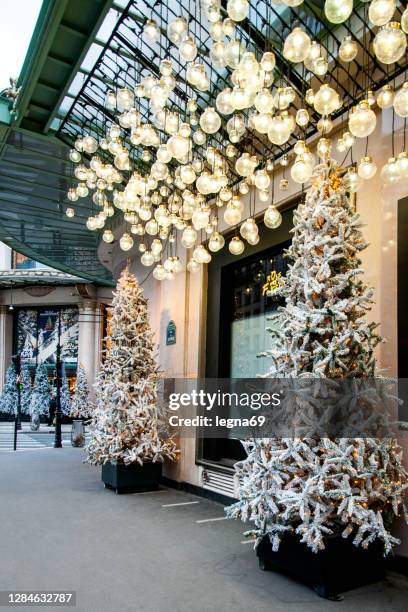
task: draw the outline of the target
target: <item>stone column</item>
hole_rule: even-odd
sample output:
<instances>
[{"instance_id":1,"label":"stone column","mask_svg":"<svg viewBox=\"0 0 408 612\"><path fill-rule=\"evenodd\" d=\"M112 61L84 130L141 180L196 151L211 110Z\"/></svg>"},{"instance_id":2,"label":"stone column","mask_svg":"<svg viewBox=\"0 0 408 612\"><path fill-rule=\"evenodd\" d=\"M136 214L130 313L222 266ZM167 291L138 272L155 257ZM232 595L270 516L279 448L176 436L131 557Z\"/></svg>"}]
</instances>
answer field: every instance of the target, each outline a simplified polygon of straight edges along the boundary
<instances>
[{"instance_id":1,"label":"stone column","mask_svg":"<svg viewBox=\"0 0 408 612\"><path fill-rule=\"evenodd\" d=\"M95 343L95 321L98 315L97 304L87 301L79 305L79 328L78 351L78 364L84 367L91 390L93 390L92 386L95 382L96 366Z\"/></svg>"},{"instance_id":2,"label":"stone column","mask_svg":"<svg viewBox=\"0 0 408 612\"><path fill-rule=\"evenodd\" d=\"M7 369L11 363L12 351L13 327L13 315L8 311L8 306L0 305L0 392L5 382L5 377Z\"/></svg>"}]
</instances>

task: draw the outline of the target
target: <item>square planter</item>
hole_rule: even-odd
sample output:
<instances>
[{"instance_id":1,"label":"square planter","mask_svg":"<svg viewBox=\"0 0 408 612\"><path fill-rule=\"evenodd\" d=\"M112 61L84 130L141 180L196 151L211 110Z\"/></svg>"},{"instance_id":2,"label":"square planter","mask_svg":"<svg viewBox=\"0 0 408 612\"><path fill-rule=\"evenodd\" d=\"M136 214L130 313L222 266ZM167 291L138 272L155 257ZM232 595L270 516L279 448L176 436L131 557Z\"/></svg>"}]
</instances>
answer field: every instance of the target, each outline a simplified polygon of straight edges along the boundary
<instances>
[{"instance_id":1,"label":"square planter","mask_svg":"<svg viewBox=\"0 0 408 612\"><path fill-rule=\"evenodd\" d=\"M345 539L341 537L330 537L325 540L326 549L314 554L295 534L284 534L278 551L274 552L268 536L264 536L257 549L259 565L262 570L278 570L290 575L311 586L320 597L331 599L340 599L339 593L381 580L385 577L385 559L383 555L383 545L381 541L377 540L366 549L354 546L351 539Z\"/></svg>"},{"instance_id":2,"label":"square planter","mask_svg":"<svg viewBox=\"0 0 408 612\"><path fill-rule=\"evenodd\" d=\"M109 488L115 490L117 494L157 490L159 487L159 482L161 475L162 467L162 463L146 463L142 465L136 464L126 465L122 464L107 463L102 466L102 480L105 484L105 488Z\"/></svg>"}]
</instances>

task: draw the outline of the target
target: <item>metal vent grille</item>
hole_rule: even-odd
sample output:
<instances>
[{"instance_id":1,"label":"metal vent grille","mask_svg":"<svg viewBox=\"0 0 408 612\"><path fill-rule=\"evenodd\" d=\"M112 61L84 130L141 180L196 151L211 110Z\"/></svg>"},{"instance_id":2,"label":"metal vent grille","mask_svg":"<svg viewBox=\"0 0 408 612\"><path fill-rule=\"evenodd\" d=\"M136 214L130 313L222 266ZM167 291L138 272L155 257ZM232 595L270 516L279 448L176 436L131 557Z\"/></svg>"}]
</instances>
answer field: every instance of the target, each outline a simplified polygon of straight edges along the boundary
<instances>
[{"instance_id":1,"label":"metal vent grille","mask_svg":"<svg viewBox=\"0 0 408 612\"><path fill-rule=\"evenodd\" d=\"M237 498L237 484L235 476L232 473L222 472L206 468L201 468L201 473L200 480L202 488L219 493L232 498Z\"/></svg>"}]
</instances>

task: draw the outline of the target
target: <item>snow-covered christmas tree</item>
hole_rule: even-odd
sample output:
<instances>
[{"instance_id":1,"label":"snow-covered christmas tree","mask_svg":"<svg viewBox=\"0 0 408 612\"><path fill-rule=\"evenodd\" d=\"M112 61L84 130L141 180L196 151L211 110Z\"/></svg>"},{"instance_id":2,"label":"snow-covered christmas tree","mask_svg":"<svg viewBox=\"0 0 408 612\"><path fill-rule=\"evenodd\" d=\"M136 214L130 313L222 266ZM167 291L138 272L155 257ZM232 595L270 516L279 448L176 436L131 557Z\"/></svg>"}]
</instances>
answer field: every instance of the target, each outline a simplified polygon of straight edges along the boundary
<instances>
[{"instance_id":1,"label":"snow-covered christmas tree","mask_svg":"<svg viewBox=\"0 0 408 612\"><path fill-rule=\"evenodd\" d=\"M119 463L123 464L161 462L164 458L175 459L178 452L172 439L162 435L162 416L158 404L157 386L159 373L155 358L155 350L148 319L147 302L135 276L125 269L120 277L111 307L110 335L107 343L109 347L96 384L96 406L92 422L92 437L87 449L87 461L92 464Z\"/></svg>"},{"instance_id":2,"label":"snow-covered christmas tree","mask_svg":"<svg viewBox=\"0 0 408 612\"><path fill-rule=\"evenodd\" d=\"M68 380L64 369L62 376L61 383L60 398L61 414L64 416L69 416L71 411L71 397L70 393Z\"/></svg>"},{"instance_id":3,"label":"snow-covered christmas tree","mask_svg":"<svg viewBox=\"0 0 408 612\"><path fill-rule=\"evenodd\" d=\"M16 371L14 365L10 365L6 373L6 380L1 398L0 405L0 411L6 414L9 414L15 416L17 412L18 393L17 388L16 379L17 381Z\"/></svg>"},{"instance_id":4,"label":"snow-covered christmas tree","mask_svg":"<svg viewBox=\"0 0 408 612\"><path fill-rule=\"evenodd\" d=\"M21 372L20 376L22 388L21 389L21 414L30 414L30 406L32 390L32 384L30 372L28 366L23 362L21 365Z\"/></svg>"},{"instance_id":5,"label":"snow-covered christmas tree","mask_svg":"<svg viewBox=\"0 0 408 612\"><path fill-rule=\"evenodd\" d=\"M88 419L92 417L94 408L94 404L91 399L88 383L85 370L80 364L78 367L75 391L71 401L71 417L77 419Z\"/></svg>"},{"instance_id":6,"label":"snow-covered christmas tree","mask_svg":"<svg viewBox=\"0 0 408 612\"><path fill-rule=\"evenodd\" d=\"M50 386L49 386L47 369L44 363L40 363L37 367L34 383L31 396L30 406L29 410L31 417L36 416L38 417L43 416L47 416L49 412L50 396Z\"/></svg>"},{"instance_id":7,"label":"snow-covered christmas tree","mask_svg":"<svg viewBox=\"0 0 408 612\"><path fill-rule=\"evenodd\" d=\"M249 439L243 443L248 456L235 466L240 480L240 501L227 509L228 517L254 522L256 528L250 532L260 539L267 534L276 551L286 531L295 534L316 553L325 547L325 537L331 534L352 538L354 544L366 547L377 538L383 541L386 555L398 541L389 533L393 516L406 515L404 495L408 485L408 474L401 464L401 450L394 439L387 437L300 437ZM314 180L304 203L299 206L294 216L293 240L288 252L292 262L284 284L276 292L285 298L285 305L279 311L280 330L269 330L273 337L273 349L265 354L273 362L268 376L272 378L299 379L317 386L321 377L332 383L354 379L355 384L375 375L374 349L380 340L374 323L367 322L365 316L372 302L372 292L361 280L361 262L358 255L366 246L361 231L361 221L351 206L344 183L333 162L316 167ZM293 408L296 413L296 422L289 413L289 421L306 425L313 402ZM327 411L330 407L327 402L322 403Z\"/></svg>"}]
</instances>

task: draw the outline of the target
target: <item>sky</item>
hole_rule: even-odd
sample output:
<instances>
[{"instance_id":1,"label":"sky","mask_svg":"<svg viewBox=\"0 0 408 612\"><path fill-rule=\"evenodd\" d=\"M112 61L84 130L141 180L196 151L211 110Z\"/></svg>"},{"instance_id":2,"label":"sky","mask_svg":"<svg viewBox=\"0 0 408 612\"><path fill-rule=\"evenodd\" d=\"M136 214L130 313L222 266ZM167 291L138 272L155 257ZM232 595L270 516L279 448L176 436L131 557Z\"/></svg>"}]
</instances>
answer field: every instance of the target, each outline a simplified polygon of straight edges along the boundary
<instances>
[{"instance_id":1,"label":"sky","mask_svg":"<svg viewBox=\"0 0 408 612\"><path fill-rule=\"evenodd\" d=\"M40 9L43 0L0 0L0 91L9 86L9 76L17 78L21 70Z\"/></svg>"}]
</instances>

